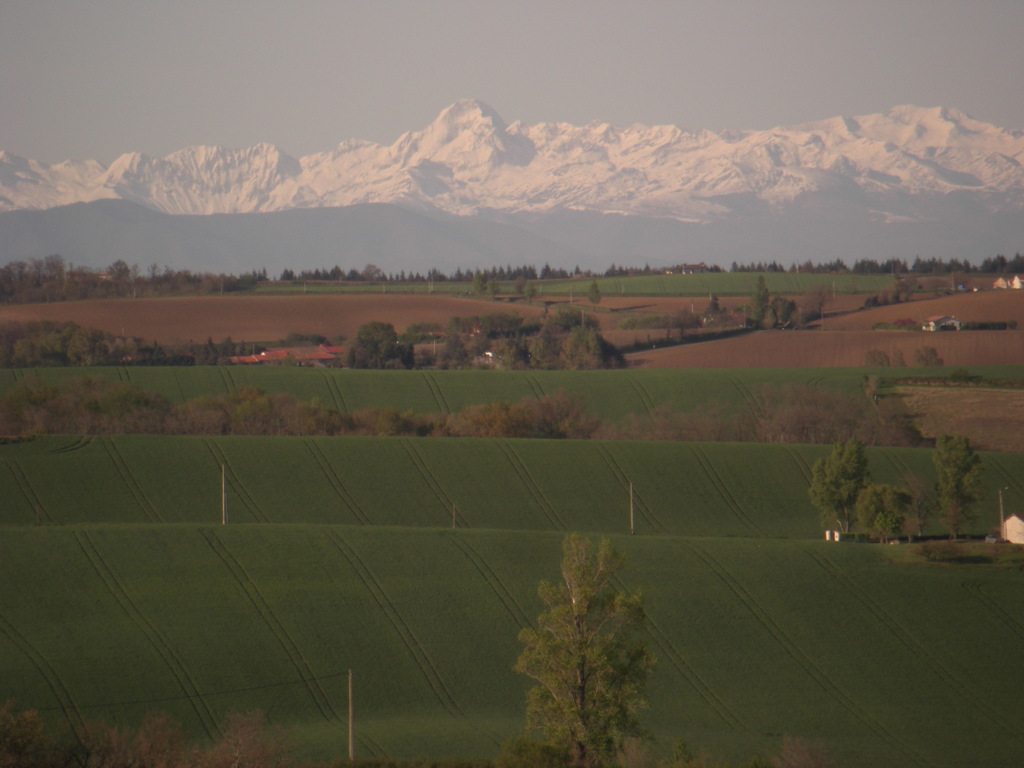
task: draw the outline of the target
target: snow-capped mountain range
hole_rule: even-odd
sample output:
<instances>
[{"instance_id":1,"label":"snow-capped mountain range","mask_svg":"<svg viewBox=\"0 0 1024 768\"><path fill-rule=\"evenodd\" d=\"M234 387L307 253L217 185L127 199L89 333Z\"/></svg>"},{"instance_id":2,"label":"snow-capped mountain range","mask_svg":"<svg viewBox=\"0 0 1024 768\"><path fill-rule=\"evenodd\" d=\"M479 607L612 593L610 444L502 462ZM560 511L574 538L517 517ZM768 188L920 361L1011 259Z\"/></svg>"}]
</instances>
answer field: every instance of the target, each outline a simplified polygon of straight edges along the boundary
<instances>
[{"instance_id":1,"label":"snow-capped mountain range","mask_svg":"<svg viewBox=\"0 0 1024 768\"><path fill-rule=\"evenodd\" d=\"M633 126L505 123L492 108L468 98L445 108L425 130L404 133L390 147L359 140L345 141L332 150L295 159L269 143L242 149L191 147L159 159L136 153L122 155L107 167L93 161L67 161L51 165L0 152L0 211L48 209L75 203L121 198L167 214L259 213L389 202L414 211L436 211L459 216L577 211L624 214L685 222L715 222L756 211L767 215L820 197L854 203L880 221L928 219L930 207L919 200L964 196L989 211L1024 211L1024 131L995 127L950 108L896 107L883 114L836 118L768 130L689 131L673 126Z\"/></svg>"}]
</instances>

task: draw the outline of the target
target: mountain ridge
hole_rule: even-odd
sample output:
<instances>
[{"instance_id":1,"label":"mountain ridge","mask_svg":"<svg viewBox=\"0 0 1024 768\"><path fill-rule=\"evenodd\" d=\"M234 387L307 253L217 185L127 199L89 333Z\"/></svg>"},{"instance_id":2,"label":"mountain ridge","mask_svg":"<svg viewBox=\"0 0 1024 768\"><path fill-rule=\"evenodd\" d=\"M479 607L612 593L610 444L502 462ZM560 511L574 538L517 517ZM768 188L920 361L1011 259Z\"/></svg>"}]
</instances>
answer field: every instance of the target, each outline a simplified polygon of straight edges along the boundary
<instances>
[{"instance_id":1,"label":"mountain ridge","mask_svg":"<svg viewBox=\"0 0 1024 768\"><path fill-rule=\"evenodd\" d=\"M954 108L902 105L874 115L839 117L765 130L688 131L676 126L616 126L596 121L586 124L505 122L496 110L475 99L462 99L447 107L423 130L405 132L389 146L350 138L327 151L296 158L267 142L240 149L194 145L157 159L141 153L124 154L105 167L94 161L69 160L50 165L0 151L0 211L37 210L105 199L125 199L168 214L263 213L296 209L386 203L465 216L495 211L509 213L574 210L710 223L744 213L753 201L771 211L823 191L845 190L850 196L898 218L907 196L943 196L951 192L978 192L978 203L989 209L1024 209L1024 132L983 123Z\"/></svg>"},{"instance_id":2,"label":"mountain ridge","mask_svg":"<svg viewBox=\"0 0 1024 768\"><path fill-rule=\"evenodd\" d=\"M105 167L94 161L66 161L49 165L0 151L0 260L26 260L58 253L76 264L102 267L116 261L208 271L377 265L388 272L468 269L523 263L602 270L613 264L743 263L777 261L781 264L843 260L931 257L974 260L1024 250L1024 134L979 121L954 108L898 106L880 114L840 117L764 130L689 130L674 126L505 122L495 110L472 98L445 107L423 130L405 132L388 146L350 138L329 150L296 158L267 142L241 149L195 145L160 158L129 152Z\"/></svg>"}]
</instances>

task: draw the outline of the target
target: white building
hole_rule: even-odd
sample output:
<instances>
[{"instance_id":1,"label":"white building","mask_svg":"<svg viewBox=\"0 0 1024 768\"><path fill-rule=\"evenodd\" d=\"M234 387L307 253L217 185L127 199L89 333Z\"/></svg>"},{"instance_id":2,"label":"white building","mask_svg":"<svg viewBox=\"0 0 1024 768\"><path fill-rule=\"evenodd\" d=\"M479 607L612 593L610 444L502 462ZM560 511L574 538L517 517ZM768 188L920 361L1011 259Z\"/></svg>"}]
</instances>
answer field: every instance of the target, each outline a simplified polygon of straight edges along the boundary
<instances>
[{"instance_id":1,"label":"white building","mask_svg":"<svg viewBox=\"0 0 1024 768\"><path fill-rule=\"evenodd\" d=\"M1024 544L1024 518L1019 514L1015 514L1005 519L1002 527L1001 536L1003 539L1011 543Z\"/></svg>"}]
</instances>

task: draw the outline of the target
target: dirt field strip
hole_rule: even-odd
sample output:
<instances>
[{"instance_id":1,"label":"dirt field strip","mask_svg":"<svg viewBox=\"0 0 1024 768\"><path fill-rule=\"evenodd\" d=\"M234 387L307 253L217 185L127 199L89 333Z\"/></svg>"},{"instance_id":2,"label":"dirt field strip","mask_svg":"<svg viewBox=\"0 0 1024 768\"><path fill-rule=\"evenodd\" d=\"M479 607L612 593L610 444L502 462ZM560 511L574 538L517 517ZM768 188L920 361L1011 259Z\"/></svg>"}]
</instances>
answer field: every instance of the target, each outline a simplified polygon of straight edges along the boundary
<instances>
[{"instance_id":1,"label":"dirt field strip","mask_svg":"<svg viewBox=\"0 0 1024 768\"><path fill-rule=\"evenodd\" d=\"M228 337L235 341L269 342L284 339L290 333L318 334L331 338L341 335L351 339L363 323L376 320L392 323L400 333L411 323L432 322L444 327L449 318L511 312L524 317L539 318L543 313L543 306L442 296L397 295L393 296L360 295L308 296L266 296L182 297L131 300L125 299L0 306L0 322L49 320L74 322L82 326L167 344L205 341L208 337L218 342Z\"/></svg>"},{"instance_id":2,"label":"dirt field strip","mask_svg":"<svg viewBox=\"0 0 1024 768\"><path fill-rule=\"evenodd\" d=\"M933 438L941 434L959 434L967 436L974 449L1024 453L1024 390L971 387L943 387L905 386L897 388L897 393L902 396L907 410L924 436Z\"/></svg>"},{"instance_id":3,"label":"dirt field strip","mask_svg":"<svg viewBox=\"0 0 1024 768\"><path fill-rule=\"evenodd\" d=\"M706 368L795 367L864 367L867 353L873 350L884 352L894 362L900 354L908 366L914 366L917 350L933 346L946 367L1024 363L1024 331L968 331L937 333L913 331L812 331L789 331L773 330L708 342L661 348L628 354L626 358L631 367L669 368L702 367Z\"/></svg>"}]
</instances>

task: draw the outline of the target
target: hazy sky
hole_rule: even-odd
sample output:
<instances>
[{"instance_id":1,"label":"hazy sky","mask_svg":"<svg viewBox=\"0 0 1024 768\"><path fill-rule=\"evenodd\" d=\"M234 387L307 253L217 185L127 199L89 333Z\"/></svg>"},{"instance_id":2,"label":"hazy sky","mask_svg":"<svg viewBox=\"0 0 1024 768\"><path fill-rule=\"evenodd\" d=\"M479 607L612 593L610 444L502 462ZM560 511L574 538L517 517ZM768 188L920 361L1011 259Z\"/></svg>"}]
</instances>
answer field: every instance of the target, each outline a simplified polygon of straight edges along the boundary
<instances>
[{"instance_id":1,"label":"hazy sky","mask_svg":"<svg viewBox=\"0 0 1024 768\"><path fill-rule=\"evenodd\" d=\"M109 161L129 150L160 156L194 144L244 147L265 140L296 156L329 149L350 137L390 144L404 131L422 129L445 107L461 97L476 97L494 107L505 120L673 124L688 128L764 128L835 116L879 112L898 104L958 107L980 120L1024 130L1024 2L1020 0L679 0L504 0L500 2L461 0L60 0L0 0L0 149L50 163L69 158Z\"/></svg>"}]
</instances>

